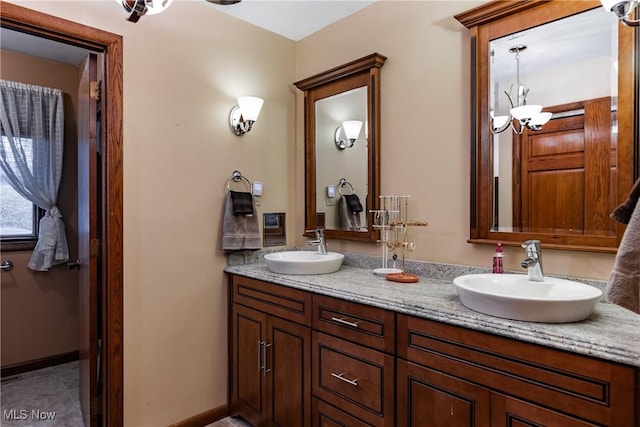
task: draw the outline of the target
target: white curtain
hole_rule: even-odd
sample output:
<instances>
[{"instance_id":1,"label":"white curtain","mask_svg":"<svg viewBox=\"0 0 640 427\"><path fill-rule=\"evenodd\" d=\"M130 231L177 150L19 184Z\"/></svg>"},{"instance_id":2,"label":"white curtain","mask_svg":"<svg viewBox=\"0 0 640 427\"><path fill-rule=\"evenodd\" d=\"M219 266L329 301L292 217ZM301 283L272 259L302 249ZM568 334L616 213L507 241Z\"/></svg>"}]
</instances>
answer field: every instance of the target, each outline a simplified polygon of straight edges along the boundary
<instances>
[{"instance_id":1,"label":"white curtain","mask_svg":"<svg viewBox=\"0 0 640 427\"><path fill-rule=\"evenodd\" d=\"M69 259L68 248L62 216L56 204L58 190L62 173L64 116L62 90L0 80L0 116L1 134L9 142L0 144L0 166L14 189L31 202L46 211L44 217L40 220L38 240L28 265L30 269L38 271L48 271L52 265L63 263ZM33 155L33 167L28 160L23 146L27 143L32 145Z\"/></svg>"}]
</instances>

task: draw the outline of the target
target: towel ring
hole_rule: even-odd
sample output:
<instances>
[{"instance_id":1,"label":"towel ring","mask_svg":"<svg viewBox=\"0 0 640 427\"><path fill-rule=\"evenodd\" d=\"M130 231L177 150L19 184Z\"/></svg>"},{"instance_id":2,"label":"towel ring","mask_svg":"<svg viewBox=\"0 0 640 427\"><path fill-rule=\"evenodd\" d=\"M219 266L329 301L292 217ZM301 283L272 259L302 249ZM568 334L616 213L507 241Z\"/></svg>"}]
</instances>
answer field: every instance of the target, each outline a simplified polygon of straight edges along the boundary
<instances>
[{"instance_id":1,"label":"towel ring","mask_svg":"<svg viewBox=\"0 0 640 427\"><path fill-rule=\"evenodd\" d=\"M253 196L253 186L250 180L249 180L238 171L237 170L232 173L232 175L227 182L227 192L231 191L231 190L230 186L232 181L237 183L243 180L248 184L250 191L250 192Z\"/></svg>"},{"instance_id":2,"label":"towel ring","mask_svg":"<svg viewBox=\"0 0 640 427\"><path fill-rule=\"evenodd\" d=\"M355 191L351 183L347 182L345 178L341 178L339 182L338 191L339 195L342 196L343 196L342 190L343 186L347 185L349 186L351 190L351 194L353 194L356 192Z\"/></svg>"}]
</instances>

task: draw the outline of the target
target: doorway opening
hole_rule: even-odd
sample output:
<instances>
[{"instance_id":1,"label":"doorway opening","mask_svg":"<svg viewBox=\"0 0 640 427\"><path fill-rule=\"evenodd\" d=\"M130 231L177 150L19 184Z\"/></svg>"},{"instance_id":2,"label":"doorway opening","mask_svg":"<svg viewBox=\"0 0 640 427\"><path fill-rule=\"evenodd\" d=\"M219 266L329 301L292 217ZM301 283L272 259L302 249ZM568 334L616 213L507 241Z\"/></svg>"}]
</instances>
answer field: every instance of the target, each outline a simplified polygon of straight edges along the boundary
<instances>
[{"instance_id":1,"label":"doorway opening","mask_svg":"<svg viewBox=\"0 0 640 427\"><path fill-rule=\"evenodd\" d=\"M91 240L87 253L87 260L79 259L82 264L95 264L95 270L99 276L97 292L102 297L98 308L97 298L95 306L87 308L96 312L100 320L90 332L96 348L100 337L102 381L99 385L100 393L86 398L85 420L90 419L86 426L123 426L123 250L122 205L123 201L122 146L122 40L121 36L2 1L0 5L0 26L14 31L27 33L40 38L80 47L99 54L102 58L101 92L100 107L102 148L97 166L101 176L99 184L88 192L96 199L97 210L90 215L96 221L101 218L99 226L100 232L99 238ZM89 356L83 348L79 352L80 363Z\"/></svg>"}]
</instances>

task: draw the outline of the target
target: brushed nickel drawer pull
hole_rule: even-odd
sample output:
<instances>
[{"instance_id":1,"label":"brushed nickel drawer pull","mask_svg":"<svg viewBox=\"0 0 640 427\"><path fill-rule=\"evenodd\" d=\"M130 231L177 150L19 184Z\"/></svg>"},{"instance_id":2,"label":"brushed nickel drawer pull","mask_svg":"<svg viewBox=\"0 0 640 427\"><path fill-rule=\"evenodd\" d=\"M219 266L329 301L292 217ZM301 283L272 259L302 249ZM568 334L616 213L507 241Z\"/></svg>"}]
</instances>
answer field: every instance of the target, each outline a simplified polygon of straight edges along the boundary
<instances>
[{"instance_id":1,"label":"brushed nickel drawer pull","mask_svg":"<svg viewBox=\"0 0 640 427\"><path fill-rule=\"evenodd\" d=\"M358 378L351 380L347 378L344 377L345 373L346 372L343 372L339 374L331 373L331 376L338 379L348 383L349 384L357 387L358 385Z\"/></svg>"},{"instance_id":2,"label":"brushed nickel drawer pull","mask_svg":"<svg viewBox=\"0 0 640 427\"><path fill-rule=\"evenodd\" d=\"M260 340L259 339L258 344L257 358L258 364L258 371L259 375L261 373L263 369L262 364L262 347L264 343Z\"/></svg>"},{"instance_id":3,"label":"brushed nickel drawer pull","mask_svg":"<svg viewBox=\"0 0 640 427\"><path fill-rule=\"evenodd\" d=\"M330 319L335 322L339 323L356 328L360 327L359 326L357 322L352 322L342 319L344 318L339 318L333 317Z\"/></svg>"}]
</instances>

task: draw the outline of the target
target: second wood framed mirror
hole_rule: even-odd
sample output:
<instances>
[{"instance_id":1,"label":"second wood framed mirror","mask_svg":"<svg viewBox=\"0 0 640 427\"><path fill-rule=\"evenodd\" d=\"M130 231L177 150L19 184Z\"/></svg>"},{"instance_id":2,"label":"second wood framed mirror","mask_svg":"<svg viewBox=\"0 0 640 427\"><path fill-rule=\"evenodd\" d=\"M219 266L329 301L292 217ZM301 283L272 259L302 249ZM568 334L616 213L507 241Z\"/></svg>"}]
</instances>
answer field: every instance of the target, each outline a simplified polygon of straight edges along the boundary
<instances>
[{"instance_id":1,"label":"second wood framed mirror","mask_svg":"<svg viewBox=\"0 0 640 427\"><path fill-rule=\"evenodd\" d=\"M619 244L625 227L608 217L617 205L625 200L638 174L638 31L622 24L597 1L495 1L455 16L471 33L472 128L471 155L471 196L470 243L521 245L524 240L537 239L547 248L614 253ZM540 126L518 120L513 107L528 106L539 104L552 118Z\"/></svg>"},{"instance_id":2,"label":"second wood framed mirror","mask_svg":"<svg viewBox=\"0 0 640 427\"><path fill-rule=\"evenodd\" d=\"M380 156L380 69L387 58L377 52L364 57L294 83L297 88L304 91L305 119L305 235L311 236L310 230L324 227L327 238L376 242L379 232L372 227L369 211L379 207ZM354 134L350 134L352 125L355 127Z\"/></svg>"}]
</instances>

